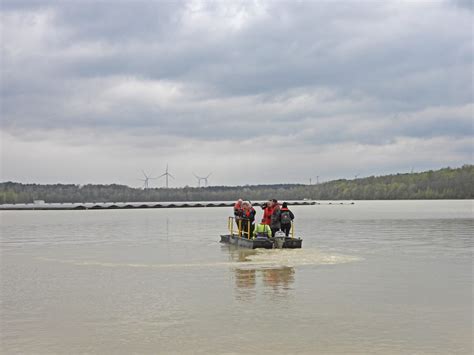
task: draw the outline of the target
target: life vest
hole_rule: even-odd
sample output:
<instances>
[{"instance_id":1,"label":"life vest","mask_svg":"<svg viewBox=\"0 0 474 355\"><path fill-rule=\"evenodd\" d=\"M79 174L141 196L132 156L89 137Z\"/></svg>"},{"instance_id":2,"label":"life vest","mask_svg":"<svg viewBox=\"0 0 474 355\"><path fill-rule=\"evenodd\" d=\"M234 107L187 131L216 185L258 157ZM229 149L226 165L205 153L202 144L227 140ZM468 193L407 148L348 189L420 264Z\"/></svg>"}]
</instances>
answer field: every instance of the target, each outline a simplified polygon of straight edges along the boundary
<instances>
[{"instance_id":1,"label":"life vest","mask_svg":"<svg viewBox=\"0 0 474 355\"><path fill-rule=\"evenodd\" d=\"M242 213L243 211L243 217L249 220L253 220L254 214L255 216L255 211L253 207L252 208L246 211L243 210Z\"/></svg>"},{"instance_id":2,"label":"life vest","mask_svg":"<svg viewBox=\"0 0 474 355\"><path fill-rule=\"evenodd\" d=\"M270 225L271 223L271 218L273 211L273 207L266 207L264 210L264 214L262 220L262 224Z\"/></svg>"},{"instance_id":3,"label":"life vest","mask_svg":"<svg viewBox=\"0 0 474 355\"><path fill-rule=\"evenodd\" d=\"M237 218L242 217L243 213L242 204L238 202L236 202L234 206L234 216L237 217Z\"/></svg>"}]
</instances>

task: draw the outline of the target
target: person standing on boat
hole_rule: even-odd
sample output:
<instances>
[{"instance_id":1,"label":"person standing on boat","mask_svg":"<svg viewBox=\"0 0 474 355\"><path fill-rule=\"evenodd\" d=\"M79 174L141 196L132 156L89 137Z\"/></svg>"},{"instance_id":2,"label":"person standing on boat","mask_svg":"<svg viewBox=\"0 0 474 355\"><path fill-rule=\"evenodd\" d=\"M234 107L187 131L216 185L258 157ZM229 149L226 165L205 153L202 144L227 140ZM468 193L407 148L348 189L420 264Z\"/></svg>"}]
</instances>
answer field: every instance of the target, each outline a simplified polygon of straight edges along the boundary
<instances>
[{"instance_id":1,"label":"person standing on boat","mask_svg":"<svg viewBox=\"0 0 474 355\"><path fill-rule=\"evenodd\" d=\"M262 222L263 224L270 225L271 223L271 217L273 210L273 206L274 204L272 200L270 200L262 207L264 211Z\"/></svg>"},{"instance_id":2,"label":"person standing on boat","mask_svg":"<svg viewBox=\"0 0 474 355\"><path fill-rule=\"evenodd\" d=\"M248 237L252 235L254 229L254 225L255 217L256 212L249 201L245 201L242 205L243 209L242 222L242 235L246 237Z\"/></svg>"},{"instance_id":3,"label":"person standing on boat","mask_svg":"<svg viewBox=\"0 0 474 355\"><path fill-rule=\"evenodd\" d=\"M291 230L292 222L293 221L295 217L292 211L291 212L288 208L287 202L283 202L281 210L280 208L280 218L281 230L285 233L286 237L288 237Z\"/></svg>"},{"instance_id":4,"label":"person standing on boat","mask_svg":"<svg viewBox=\"0 0 474 355\"><path fill-rule=\"evenodd\" d=\"M269 225L261 223L260 223L256 225L254 230L253 233L253 238L269 238L272 236L272 232Z\"/></svg>"},{"instance_id":5,"label":"person standing on boat","mask_svg":"<svg viewBox=\"0 0 474 355\"><path fill-rule=\"evenodd\" d=\"M272 237L274 237L276 232L280 230L281 226L280 217L280 207L277 200L273 200L274 205L273 206L273 210L272 210L270 226L272 233Z\"/></svg>"},{"instance_id":6,"label":"person standing on boat","mask_svg":"<svg viewBox=\"0 0 474 355\"><path fill-rule=\"evenodd\" d=\"M238 199L234 205L234 218L238 228L240 229L242 226L241 227L241 222L243 214L243 201L242 199Z\"/></svg>"}]
</instances>

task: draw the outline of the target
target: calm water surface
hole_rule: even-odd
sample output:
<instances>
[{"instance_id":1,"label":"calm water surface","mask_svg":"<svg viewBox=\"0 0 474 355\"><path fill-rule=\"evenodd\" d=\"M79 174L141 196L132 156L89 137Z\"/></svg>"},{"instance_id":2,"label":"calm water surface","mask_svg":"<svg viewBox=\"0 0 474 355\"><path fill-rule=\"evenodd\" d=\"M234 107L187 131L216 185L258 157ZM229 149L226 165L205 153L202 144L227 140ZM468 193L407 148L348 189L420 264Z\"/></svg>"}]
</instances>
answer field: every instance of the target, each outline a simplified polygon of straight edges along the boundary
<instances>
[{"instance_id":1,"label":"calm water surface","mask_svg":"<svg viewBox=\"0 0 474 355\"><path fill-rule=\"evenodd\" d=\"M473 201L360 201L353 205L300 206L292 208L296 216L296 233L304 238L303 249L250 251L234 249L218 243L219 235L226 232L226 218L232 211L226 208L114 210L96 211L1 211L0 353L74 353L115 354L119 353L336 354L471 354L473 350L472 257L473 249Z\"/></svg>"}]
</instances>

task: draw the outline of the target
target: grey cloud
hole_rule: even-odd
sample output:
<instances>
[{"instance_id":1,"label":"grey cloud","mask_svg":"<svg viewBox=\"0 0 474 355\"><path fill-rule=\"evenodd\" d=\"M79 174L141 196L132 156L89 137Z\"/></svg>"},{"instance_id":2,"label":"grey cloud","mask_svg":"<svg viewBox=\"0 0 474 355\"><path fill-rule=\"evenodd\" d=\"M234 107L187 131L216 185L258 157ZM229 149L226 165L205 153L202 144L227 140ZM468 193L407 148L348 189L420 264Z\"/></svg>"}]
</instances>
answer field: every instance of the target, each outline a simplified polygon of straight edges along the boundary
<instances>
[{"instance_id":1,"label":"grey cloud","mask_svg":"<svg viewBox=\"0 0 474 355\"><path fill-rule=\"evenodd\" d=\"M318 150L322 147L347 144L382 147L409 139L428 140L437 138L454 140L472 136L472 109L465 109L472 101L472 14L465 2L361 2L356 6L350 2L202 2L140 2L4 1L1 8L4 31L2 45L2 79L1 92L2 130L22 141L50 138L64 145L73 144L69 135L49 135L51 130L76 132L83 137L83 145L113 145L108 141L98 142L98 136L118 135L129 149L169 137L178 142L175 153L187 154L186 141L226 145L229 141L251 143L276 140L305 151Z\"/></svg>"},{"instance_id":2,"label":"grey cloud","mask_svg":"<svg viewBox=\"0 0 474 355\"><path fill-rule=\"evenodd\" d=\"M355 8L345 3L330 4L325 2L292 4L278 3L269 5L264 16L248 24L242 30L219 35L210 31L182 32L184 14L189 13L189 8L155 3L142 6L125 3L112 7L109 2L83 6L69 1L56 9L55 25L70 32L69 41L102 42L116 50L111 54L70 63L70 72L80 76L115 75L134 75L159 79L193 80L210 82L222 93L233 95L246 95L313 85L329 86L348 93L355 88L383 98L382 94L404 101L412 99L414 90L419 91L417 87L400 90L387 90L384 84L397 79L402 75L438 67L449 68L456 57L445 53L459 53L459 44L470 42L470 35L464 31L454 32L454 38L445 38L434 32L437 24L417 26L409 19L398 27L394 24L397 20L390 7L365 3ZM446 97L442 84L449 80L452 73L446 70L446 74L431 82L431 93L437 88L436 99ZM210 16L220 16L219 12L210 4L204 10L210 11ZM469 50L459 59L468 64L471 55ZM465 90L459 90L460 100L466 100ZM423 98L423 93L418 93L419 100ZM469 19L460 18L462 24ZM469 82L464 80L464 89Z\"/></svg>"},{"instance_id":3,"label":"grey cloud","mask_svg":"<svg viewBox=\"0 0 474 355\"><path fill-rule=\"evenodd\" d=\"M460 8L466 9L472 11L474 11L474 3L470 0L450 0L451 3Z\"/></svg>"}]
</instances>

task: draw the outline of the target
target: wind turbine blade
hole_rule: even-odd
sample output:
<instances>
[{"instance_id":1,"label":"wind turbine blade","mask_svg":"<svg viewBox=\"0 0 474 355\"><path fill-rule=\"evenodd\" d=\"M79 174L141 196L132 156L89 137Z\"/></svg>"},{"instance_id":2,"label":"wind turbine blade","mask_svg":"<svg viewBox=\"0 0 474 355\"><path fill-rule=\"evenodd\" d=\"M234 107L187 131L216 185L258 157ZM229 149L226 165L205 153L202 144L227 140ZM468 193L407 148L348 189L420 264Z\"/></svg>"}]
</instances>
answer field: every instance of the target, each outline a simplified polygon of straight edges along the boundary
<instances>
[{"instance_id":1,"label":"wind turbine blade","mask_svg":"<svg viewBox=\"0 0 474 355\"><path fill-rule=\"evenodd\" d=\"M167 176L168 174L171 178L175 179L176 178L172 175L168 173Z\"/></svg>"},{"instance_id":2,"label":"wind turbine blade","mask_svg":"<svg viewBox=\"0 0 474 355\"><path fill-rule=\"evenodd\" d=\"M206 178L206 179L210 177L211 176L213 172L212 172L208 174Z\"/></svg>"},{"instance_id":3,"label":"wind turbine blade","mask_svg":"<svg viewBox=\"0 0 474 355\"><path fill-rule=\"evenodd\" d=\"M146 179L147 177L146 173L142 170L141 170L143 174L145 177Z\"/></svg>"},{"instance_id":4,"label":"wind turbine blade","mask_svg":"<svg viewBox=\"0 0 474 355\"><path fill-rule=\"evenodd\" d=\"M158 178L160 178L167 175L166 173L163 174L157 177Z\"/></svg>"}]
</instances>

